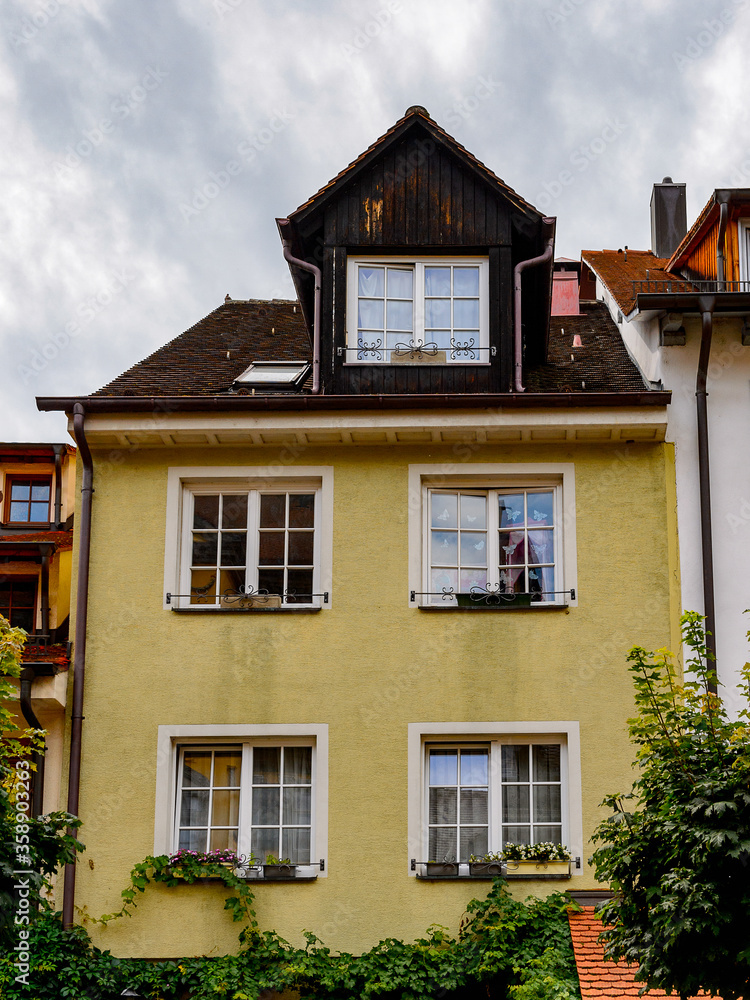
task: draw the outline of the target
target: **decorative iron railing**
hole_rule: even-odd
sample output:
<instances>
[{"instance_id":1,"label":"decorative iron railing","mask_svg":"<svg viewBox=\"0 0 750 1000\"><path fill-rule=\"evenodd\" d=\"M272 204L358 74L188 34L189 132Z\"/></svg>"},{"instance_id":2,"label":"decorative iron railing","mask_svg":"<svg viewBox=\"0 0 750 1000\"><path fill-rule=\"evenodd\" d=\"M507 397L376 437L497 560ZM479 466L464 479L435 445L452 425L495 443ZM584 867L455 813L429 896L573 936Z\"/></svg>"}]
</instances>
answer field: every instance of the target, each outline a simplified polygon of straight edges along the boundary
<instances>
[{"instance_id":1,"label":"decorative iron railing","mask_svg":"<svg viewBox=\"0 0 750 1000\"><path fill-rule=\"evenodd\" d=\"M750 292L750 281L687 280L673 279L647 279L632 281L633 295L644 294L672 294L676 295L695 294L706 294L737 293Z\"/></svg>"},{"instance_id":2,"label":"decorative iron railing","mask_svg":"<svg viewBox=\"0 0 750 1000\"><path fill-rule=\"evenodd\" d=\"M410 591L410 601L414 602L419 597L440 597L443 602L449 601L458 603L460 598L464 606L479 605L500 607L506 605L539 602L551 597L562 595L569 596L571 600L575 600L575 588L559 591L550 591L544 590L529 592L504 591L501 584L493 585L489 584L483 588L474 586L465 592L457 591L453 588L443 588L437 592L418 592L414 590Z\"/></svg>"},{"instance_id":3,"label":"decorative iron railing","mask_svg":"<svg viewBox=\"0 0 750 1000\"><path fill-rule=\"evenodd\" d=\"M474 338L460 339L452 338L448 347L441 348L436 343L411 340L407 343L399 342L389 349L380 338L369 341L359 338L356 347L337 347L337 356L343 357L347 360L382 362L388 362L392 357L401 358L408 357L412 360L421 360L425 358L436 358L445 353L447 361L481 361L483 354L492 357L496 356L497 350L495 346L488 347L475 344Z\"/></svg>"},{"instance_id":4,"label":"decorative iron railing","mask_svg":"<svg viewBox=\"0 0 750 1000\"><path fill-rule=\"evenodd\" d=\"M189 594L174 594L169 591L166 595L166 603L177 609L187 607L234 607L249 610L253 608L274 607L285 605L309 605L321 598L324 604L329 603L329 592L315 593L301 593L294 590L287 590L280 594L274 594L262 589L256 590L250 585L234 589L228 589L218 594L201 593L197 590ZM187 604L182 604L183 599Z\"/></svg>"}]
</instances>

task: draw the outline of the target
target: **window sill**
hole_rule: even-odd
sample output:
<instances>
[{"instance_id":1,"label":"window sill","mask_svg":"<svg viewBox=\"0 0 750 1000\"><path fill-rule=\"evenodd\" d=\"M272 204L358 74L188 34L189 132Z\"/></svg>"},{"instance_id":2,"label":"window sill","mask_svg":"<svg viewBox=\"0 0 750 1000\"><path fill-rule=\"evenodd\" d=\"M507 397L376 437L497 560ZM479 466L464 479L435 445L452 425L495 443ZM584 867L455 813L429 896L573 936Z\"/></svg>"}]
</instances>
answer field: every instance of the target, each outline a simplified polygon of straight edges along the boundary
<instances>
[{"instance_id":1,"label":"window sill","mask_svg":"<svg viewBox=\"0 0 750 1000\"><path fill-rule=\"evenodd\" d=\"M180 614L218 614L231 617L236 615L249 614L253 615L274 613L287 614L316 614L324 610L319 607L294 607L288 606L277 608L263 608L259 607L243 608L230 608L199 606L193 607L171 607L167 610Z\"/></svg>"},{"instance_id":2,"label":"window sill","mask_svg":"<svg viewBox=\"0 0 750 1000\"><path fill-rule=\"evenodd\" d=\"M525 606L519 605L478 605L471 607L459 607L455 605L411 605L417 610L429 612L466 612L470 613L481 612L494 612L507 613L512 612L533 613L543 611L567 611L571 605L566 604L538 604Z\"/></svg>"}]
</instances>

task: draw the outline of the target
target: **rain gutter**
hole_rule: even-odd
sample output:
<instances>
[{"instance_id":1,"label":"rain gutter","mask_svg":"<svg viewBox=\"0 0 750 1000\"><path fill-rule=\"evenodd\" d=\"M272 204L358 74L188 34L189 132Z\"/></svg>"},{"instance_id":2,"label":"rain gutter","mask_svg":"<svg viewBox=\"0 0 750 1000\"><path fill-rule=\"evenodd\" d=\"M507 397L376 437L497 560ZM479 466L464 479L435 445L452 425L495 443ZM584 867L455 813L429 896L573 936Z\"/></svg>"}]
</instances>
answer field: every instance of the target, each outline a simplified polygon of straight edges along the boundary
<instances>
[{"instance_id":1,"label":"rain gutter","mask_svg":"<svg viewBox=\"0 0 750 1000\"><path fill-rule=\"evenodd\" d=\"M82 462L82 476L80 522L77 527L79 545L74 648L72 708L67 811L77 817L79 806L85 666L92 501L93 493L93 463L85 433L85 408L78 400L73 407L74 435ZM66 865L64 872L63 921L64 928L70 928L74 921L74 911L76 868L74 862Z\"/></svg>"},{"instance_id":2,"label":"rain gutter","mask_svg":"<svg viewBox=\"0 0 750 1000\"><path fill-rule=\"evenodd\" d=\"M52 664L46 663L25 663L20 675L20 705L23 716L29 727L43 732L44 728L34 713L32 705L32 685L35 678L39 676L53 676L55 671ZM32 791L31 810L32 816L36 818L43 814L44 770L46 745L43 739L41 748L33 752L32 762L35 766L32 781Z\"/></svg>"}]
</instances>

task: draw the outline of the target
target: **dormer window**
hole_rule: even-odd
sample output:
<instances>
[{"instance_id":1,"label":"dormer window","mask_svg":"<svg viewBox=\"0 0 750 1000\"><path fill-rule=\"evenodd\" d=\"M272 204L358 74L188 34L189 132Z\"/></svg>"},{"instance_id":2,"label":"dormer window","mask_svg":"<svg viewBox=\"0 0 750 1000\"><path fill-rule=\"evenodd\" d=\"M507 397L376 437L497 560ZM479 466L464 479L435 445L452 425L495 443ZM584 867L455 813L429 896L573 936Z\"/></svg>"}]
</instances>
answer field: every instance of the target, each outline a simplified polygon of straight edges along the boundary
<instances>
[{"instance_id":1,"label":"dormer window","mask_svg":"<svg viewBox=\"0 0 750 1000\"><path fill-rule=\"evenodd\" d=\"M357 364L390 364L407 363L430 364L488 364L490 360L488 289L488 259L481 257L426 257L349 257L347 276L347 333L346 362Z\"/></svg>"},{"instance_id":2,"label":"dormer window","mask_svg":"<svg viewBox=\"0 0 750 1000\"><path fill-rule=\"evenodd\" d=\"M309 362L305 361L297 362L253 362L235 381L235 385L265 388L298 388L306 378L310 368Z\"/></svg>"}]
</instances>

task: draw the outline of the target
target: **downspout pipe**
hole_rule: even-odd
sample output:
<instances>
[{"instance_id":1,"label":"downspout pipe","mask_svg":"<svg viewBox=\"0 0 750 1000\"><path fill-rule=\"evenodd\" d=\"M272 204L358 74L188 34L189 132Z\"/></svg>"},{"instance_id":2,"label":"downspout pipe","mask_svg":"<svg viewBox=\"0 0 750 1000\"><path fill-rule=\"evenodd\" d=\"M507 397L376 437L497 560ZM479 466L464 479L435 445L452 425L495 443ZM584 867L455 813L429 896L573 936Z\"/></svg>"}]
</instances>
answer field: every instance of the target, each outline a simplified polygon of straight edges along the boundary
<instances>
[{"instance_id":1,"label":"downspout pipe","mask_svg":"<svg viewBox=\"0 0 750 1000\"><path fill-rule=\"evenodd\" d=\"M313 330L313 375L312 394L320 394L320 337L321 315L321 269L315 265L293 256L290 241L285 234L285 229L290 226L289 219L277 219L282 241L283 254L287 262L313 275L314 279L314 307Z\"/></svg>"},{"instance_id":2,"label":"downspout pipe","mask_svg":"<svg viewBox=\"0 0 750 1000\"><path fill-rule=\"evenodd\" d=\"M77 525L79 545L74 646L73 684L67 812L77 816L79 806L85 666L92 503L93 495L93 461L85 434L85 411L82 402L76 402L73 411L74 436L82 462L82 477L80 519ZM76 869L75 863L65 865L64 878L63 923L65 928L70 928L74 922L74 908Z\"/></svg>"},{"instance_id":3,"label":"downspout pipe","mask_svg":"<svg viewBox=\"0 0 750 1000\"><path fill-rule=\"evenodd\" d=\"M28 664L23 667L20 677L20 705L23 716L29 727L43 732L43 727L33 711L31 696L32 692L32 685L37 673L34 664ZM32 756L32 761L35 766L32 782L32 795L31 806L32 816L36 818L43 814L44 773L45 755L46 746L44 742L39 750L35 750Z\"/></svg>"},{"instance_id":4,"label":"downspout pipe","mask_svg":"<svg viewBox=\"0 0 750 1000\"><path fill-rule=\"evenodd\" d=\"M701 340L696 385L697 426L698 444L700 509L704 606L706 629L706 645L713 658L713 669L716 670L716 634L711 507L707 399L707 372L709 364L713 329L714 296L701 296L698 301L702 319ZM709 686L713 694L718 689L715 682Z\"/></svg>"},{"instance_id":5,"label":"downspout pipe","mask_svg":"<svg viewBox=\"0 0 750 1000\"><path fill-rule=\"evenodd\" d=\"M513 392L521 393L525 391L522 380L523 345L522 334L522 283L521 276L524 270L547 262L552 258L554 243L554 219L545 217L542 221L543 228L548 234L545 241L545 249L541 255L519 262L514 269L514 369Z\"/></svg>"}]
</instances>

